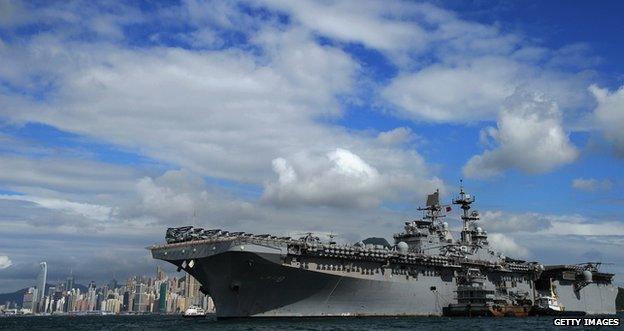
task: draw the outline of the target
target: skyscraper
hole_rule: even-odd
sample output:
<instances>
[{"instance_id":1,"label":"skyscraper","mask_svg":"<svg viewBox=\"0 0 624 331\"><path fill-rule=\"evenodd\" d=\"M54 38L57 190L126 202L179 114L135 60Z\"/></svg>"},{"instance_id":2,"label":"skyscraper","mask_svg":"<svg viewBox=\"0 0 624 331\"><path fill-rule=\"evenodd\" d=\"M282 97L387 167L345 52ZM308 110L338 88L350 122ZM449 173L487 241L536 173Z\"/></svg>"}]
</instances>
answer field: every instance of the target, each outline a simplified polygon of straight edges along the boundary
<instances>
[{"instance_id":1,"label":"skyscraper","mask_svg":"<svg viewBox=\"0 0 624 331\"><path fill-rule=\"evenodd\" d=\"M135 292L132 311L139 312L145 312L147 311L147 307L148 301L146 290L146 285L141 283L142 284L137 284L135 287Z\"/></svg>"},{"instance_id":2,"label":"skyscraper","mask_svg":"<svg viewBox=\"0 0 624 331\"><path fill-rule=\"evenodd\" d=\"M66 291L71 291L74 287L74 281L73 272L70 272L70 276L67 278L66 285Z\"/></svg>"},{"instance_id":3,"label":"skyscraper","mask_svg":"<svg viewBox=\"0 0 624 331\"><path fill-rule=\"evenodd\" d=\"M196 279L189 274L185 274L185 294L187 298L193 298L195 297L196 285Z\"/></svg>"},{"instance_id":4,"label":"skyscraper","mask_svg":"<svg viewBox=\"0 0 624 331\"><path fill-rule=\"evenodd\" d=\"M169 290L168 282L164 282L160 284L159 294L159 298L158 311L161 313L166 313L167 311L167 294Z\"/></svg>"},{"instance_id":5,"label":"skyscraper","mask_svg":"<svg viewBox=\"0 0 624 331\"><path fill-rule=\"evenodd\" d=\"M47 263L45 262L41 262L40 265L40 269L39 273L37 277L37 281L36 286L38 290L35 302L38 304L45 295L45 290L47 278Z\"/></svg>"},{"instance_id":6,"label":"skyscraper","mask_svg":"<svg viewBox=\"0 0 624 331\"><path fill-rule=\"evenodd\" d=\"M123 311L131 311L132 309L131 293L127 290L126 290L123 295L122 308Z\"/></svg>"},{"instance_id":7,"label":"skyscraper","mask_svg":"<svg viewBox=\"0 0 624 331\"><path fill-rule=\"evenodd\" d=\"M22 308L27 309L33 312L35 311L36 303L36 297L38 296L37 292L38 294L37 288L30 287L24 295L23 298L22 304Z\"/></svg>"},{"instance_id":8,"label":"skyscraper","mask_svg":"<svg viewBox=\"0 0 624 331\"><path fill-rule=\"evenodd\" d=\"M165 280L163 279L167 278L166 274L162 268L158 266L157 269L157 275L156 279L159 280Z\"/></svg>"}]
</instances>

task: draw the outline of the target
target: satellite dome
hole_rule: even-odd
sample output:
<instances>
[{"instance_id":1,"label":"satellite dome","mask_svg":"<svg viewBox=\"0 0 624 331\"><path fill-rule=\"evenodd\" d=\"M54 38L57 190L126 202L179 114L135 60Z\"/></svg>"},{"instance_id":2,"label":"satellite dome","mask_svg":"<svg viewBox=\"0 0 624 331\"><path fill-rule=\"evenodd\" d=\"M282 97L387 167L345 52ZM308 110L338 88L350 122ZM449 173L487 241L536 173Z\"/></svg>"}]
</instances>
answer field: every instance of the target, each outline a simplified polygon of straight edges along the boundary
<instances>
[{"instance_id":1,"label":"satellite dome","mask_svg":"<svg viewBox=\"0 0 624 331\"><path fill-rule=\"evenodd\" d=\"M444 229L447 229L448 227L448 223L447 222L443 222L442 224Z\"/></svg>"},{"instance_id":2,"label":"satellite dome","mask_svg":"<svg viewBox=\"0 0 624 331\"><path fill-rule=\"evenodd\" d=\"M402 241L397 244L397 248L400 253L407 253L409 247L408 244Z\"/></svg>"},{"instance_id":3,"label":"satellite dome","mask_svg":"<svg viewBox=\"0 0 624 331\"><path fill-rule=\"evenodd\" d=\"M583 275L585 282L592 282L592 278L593 278L592 272L588 270L584 270L583 273Z\"/></svg>"},{"instance_id":4,"label":"satellite dome","mask_svg":"<svg viewBox=\"0 0 624 331\"><path fill-rule=\"evenodd\" d=\"M477 227L476 230L478 233L482 233L482 228L481 227Z\"/></svg>"}]
</instances>

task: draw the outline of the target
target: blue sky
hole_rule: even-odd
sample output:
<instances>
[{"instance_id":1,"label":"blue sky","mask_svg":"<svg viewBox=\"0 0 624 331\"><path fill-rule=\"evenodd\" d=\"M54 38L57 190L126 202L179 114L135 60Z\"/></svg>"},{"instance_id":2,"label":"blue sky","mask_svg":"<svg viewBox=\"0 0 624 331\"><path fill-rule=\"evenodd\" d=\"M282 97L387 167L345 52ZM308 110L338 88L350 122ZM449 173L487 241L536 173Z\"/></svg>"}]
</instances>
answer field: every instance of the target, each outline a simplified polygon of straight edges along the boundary
<instances>
[{"instance_id":1,"label":"blue sky","mask_svg":"<svg viewBox=\"0 0 624 331\"><path fill-rule=\"evenodd\" d=\"M308 230L339 233L346 242L373 235L389 237L400 229L403 219L419 216L416 209L427 193L439 188L449 202L461 177L476 196L484 227L490 231L492 243L509 255L552 263L576 263L595 258L614 263L610 271L622 274L624 235L623 205L624 109L624 59L620 2L514 1L355 2L351 1L186 1L176 2L1 2L0 12L0 236L9 239L0 241L0 291L20 288L33 282L39 261L48 260L51 278L63 278L70 268L85 282L150 272L157 265L142 247L161 241L167 226L191 224L245 231L291 233Z\"/></svg>"}]
</instances>

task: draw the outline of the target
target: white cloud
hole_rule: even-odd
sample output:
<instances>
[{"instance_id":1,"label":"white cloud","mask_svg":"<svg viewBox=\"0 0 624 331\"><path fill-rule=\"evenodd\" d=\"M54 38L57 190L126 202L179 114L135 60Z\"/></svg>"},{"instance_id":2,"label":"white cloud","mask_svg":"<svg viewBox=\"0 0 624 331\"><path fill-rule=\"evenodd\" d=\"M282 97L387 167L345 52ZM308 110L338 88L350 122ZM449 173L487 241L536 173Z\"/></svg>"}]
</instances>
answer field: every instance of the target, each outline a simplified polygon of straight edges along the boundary
<instances>
[{"instance_id":1,"label":"white cloud","mask_svg":"<svg viewBox=\"0 0 624 331\"><path fill-rule=\"evenodd\" d=\"M462 20L456 14L427 3L421 3L397 1L358 1L356 6L353 1L344 0L332 1L307 1L299 2L272 0L261 0L257 2L266 6L289 14L296 23L321 35L343 42L360 44L380 51L402 66L409 67L413 66L410 56L417 57L431 53L437 56L449 55L456 51L466 58L486 54L508 54L517 48L520 38L514 35L501 33L497 27Z\"/></svg>"},{"instance_id":2,"label":"white cloud","mask_svg":"<svg viewBox=\"0 0 624 331\"><path fill-rule=\"evenodd\" d=\"M11 266L12 264L12 262L8 256L4 255L0 255L0 269L5 269Z\"/></svg>"},{"instance_id":3,"label":"white cloud","mask_svg":"<svg viewBox=\"0 0 624 331\"><path fill-rule=\"evenodd\" d=\"M564 236L568 235L587 236L620 236L624 235L624 223L616 220L610 220L592 219L576 214L565 214L561 215L536 213L532 212L526 213L512 213L500 211L486 211L481 214L480 226L489 231L509 234L522 233L531 233L537 235L547 235Z\"/></svg>"},{"instance_id":4,"label":"white cloud","mask_svg":"<svg viewBox=\"0 0 624 331\"><path fill-rule=\"evenodd\" d=\"M486 178L501 175L504 171L515 168L528 173L542 173L571 162L577 158L578 152L576 148L570 141L562 126L560 111L555 103L538 94L519 91L507 100L507 104L499 116L497 129L488 128L486 132L488 137L492 138L497 147L486 151L480 155L473 156L462 169L465 176L472 178Z\"/></svg>"},{"instance_id":5,"label":"white cloud","mask_svg":"<svg viewBox=\"0 0 624 331\"><path fill-rule=\"evenodd\" d=\"M44 208L52 210L57 210L65 213L79 216L96 221L105 221L109 220L114 212L114 208L108 206L91 204L87 203L82 203L59 199L54 199L22 195L0 195L0 200L28 201L36 204Z\"/></svg>"},{"instance_id":6,"label":"white cloud","mask_svg":"<svg viewBox=\"0 0 624 331\"><path fill-rule=\"evenodd\" d=\"M14 95L6 95L6 105L0 111L6 117L18 122L40 122L66 130L134 149L154 159L176 165L202 175L256 184L262 184L270 174L271 161L277 157L290 157L298 153L320 153L341 145L358 155L376 159L380 172L413 170L417 174L427 174L426 165L415 151L391 146L371 135L347 130L318 121L318 117L337 116L340 112L338 95L352 93L358 64L340 49L316 44L306 32L297 29L277 30L269 28L253 35L251 40L264 50L261 58L252 53L234 49L218 51L198 51L173 48L154 48L149 51L124 49L110 44L66 44L43 34L25 46L11 47L6 60L34 75L42 75L55 79L54 99L44 102L37 102ZM19 86L31 84L17 79L12 82ZM37 63L50 63L44 71Z\"/></svg>"},{"instance_id":7,"label":"white cloud","mask_svg":"<svg viewBox=\"0 0 624 331\"><path fill-rule=\"evenodd\" d=\"M624 86L613 92L595 85L588 87L594 96L598 104L594 112L594 116L597 122L599 130L603 133L605 137L613 146L616 155L620 156L624 156Z\"/></svg>"},{"instance_id":8,"label":"white cloud","mask_svg":"<svg viewBox=\"0 0 624 331\"><path fill-rule=\"evenodd\" d=\"M351 1L333 1L329 2L313 1L279 1L265 0L259 2L289 13L301 24L319 33L337 40L360 43L370 48L388 51L417 47L424 43L427 37L426 33L417 23L407 20L402 20L401 17L409 14L413 14L415 9L421 13L421 6L406 6L402 3L392 2L360 1L355 7Z\"/></svg>"},{"instance_id":9,"label":"white cloud","mask_svg":"<svg viewBox=\"0 0 624 331\"><path fill-rule=\"evenodd\" d=\"M544 232L546 234L559 235L600 236L624 236L624 223L617 221L593 221L579 215L550 215L552 226Z\"/></svg>"},{"instance_id":10,"label":"white cloud","mask_svg":"<svg viewBox=\"0 0 624 331\"><path fill-rule=\"evenodd\" d=\"M406 197L423 194L427 189L443 188L442 181L431 175L425 162L417 152L401 147L401 141L407 142L413 134L402 128L376 136L368 132L351 131L319 121L319 117L334 117L341 113L339 97L353 92L360 65L338 48L316 44L309 33L297 28L279 30L269 26L250 36L251 42L263 50L261 55L237 49L202 51L162 47L151 48L149 52L139 49L125 49L113 44L66 43L42 34L25 46L15 47L6 56L15 64L41 74L35 60L45 59L55 71L47 74L56 81L53 99L45 102L29 100L16 95L7 95L7 108L1 108L0 113L16 122L42 122L55 127L131 148L154 159L178 166L195 174L260 185L270 176L271 162L276 158L290 159L300 154L319 155L340 145L370 163L379 172L393 176L384 176L383 187L398 187L394 180L417 184L401 187ZM399 199L394 189L389 189L374 197L372 205L378 205L382 199ZM154 189L146 179L141 188L145 190ZM17 79L11 80L17 85L30 84ZM98 187L89 183L80 183L80 187Z\"/></svg>"},{"instance_id":11,"label":"white cloud","mask_svg":"<svg viewBox=\"0 0 624 331\"><path fill-rule=\"evenodd\" d=\"M205 224L209 225L228 224L232 225L243 221L260 217L262 212L257 209L254 204L236 198L230 195L225 191L212 190L205 183L203 178L186 170L171 170L166 172L161 176L155 178L145 177L139 180L136 185L137 201L123 205L120 216L129 218L142 217L152 217L160 223L173 224Z\"/></svg>"},{"instance_id":12,"label":"white cloud","mask_svg":"<svg viewBox=\"0 0 624 331\"><path fill-rule=\"evenodd\" d=\"M400 127L387 131L378 133L377 139L383 144L386 145L397 145L410 142L416 139L416 135L412 131L410 128L404 127Z\"/></svg>"},{"instance_id":13,"label":"white cloud","mask_svg":"<svg viewBox=\"0 0 624 331\"><path fill-rule=\"evenodd\" d=\"M413 74L404 74L394 79L391 84L383 90L384 97L402 108L401 113L409 118L417 120L427 120L443 122L458 122L492 117L496 112L496 106L512 93L517 82L516 77L519 69L516 63L506 60L499 59L479 62L466 67L452 67L441 65L432 65Z\"/></svg>"},{"instance_id":14,"label":"white cloud","mask_svg":"<svg viewBox=\"0 0 624 331\"><path fill-rule=\"evenodd\" d=\"M281 206L302 205L320 205L337 207L352 206L373 208L378 207L382 200L389 197L397 197L401 191L408 191L410 186L417 187L418 193L422 195L426 192L435 190L435 185L439 185L443 189L441 182L437 179L429 180L419 180L419 176L415 176L407 173L389 174L381 173L357 155L346 149L337 148L323 156L300 155L291 162L283 158L273 159L273 168L278 177L277 181L268 183L265 187L262 199L266 202Z\"/></svg>"},{"instance_id":15,"label":"white cloud","mask_svg":"<svg viewBox=\"0 0 624 331\"><path fill-rule=\"evenodd\" d=\"M326 154L326 158L318 160L306 158L305 162L300 162L296 165L299 169L295 169L291 163L282 158L273 159L273 168L278 176L278 181L267 185L263 194L263 200L280 205L290 205L304 202L314 204L336 206L355 205L363 207L377 207L380 201L378 195L382 188L382 184L379 172L350 151L342 149L338 149Z\"/></svg>"},{"instance_id":16,"label":"white cloud","mask_svg":"<svg viewBox=\"0 0 624 331\"><path fill-rule=\"evenodd\" d=\"M28 157L6 154L0 156L0 185L22 192L40 193L44 190L61 192L110 194L126 191L132 187L137 172L130 168L97 162L92 160L77 158L49 157Z\"/></svg>"},{"instance_id":17,"label":"white cloud","mask_svg":"<svg viewBox=\"0 0 624 331\"><path fill-rule=\"evenodd\" d=\"M385 210L369 210L364 218L357 209L343 208L330 209L314 208L291 210L275 208L273 204L259 204L257 198L260 194L255 187L237 188L237 183L223 183L220 188L207 184L202 176L187 170L170 170L159 176L134 175L124 178L123 171L117 174L125 183L111 193L102 193L97 189L98 179L106 179L107 165L92 161L81 163L73 159L56 158L54 162L72 164L79 168L87 164L92 171L83 173L79 176L81 182L88 183L90 190L84 190L65 183L50 185L49 178L62 177L53 166L37 176L11 181L10 186L14 191L28 194L5 194L0 196L0 221L3 225L2 235L36 234L65 235L86 231L103 237L134 235L159 238L164 230L163 226L194 224L199 226L216 227L253 232L314 231L331 229L356 239L364 233L386 232L380 221L401 218L400 214ZM364 150L363 154L370 163L358 164L357 159L336 152L331 162L347 176L357 176L361 172L373 174L377 171L380 180L388 189L382 192L364 192L378 203L381 199L398 200L420 198L435 187L444 188L442 182L435 177L428 181L419 175L400 172L410 164L415 170L426 171L422 161L416 154L406 157L404 153L389 148L379 155L375 149ZM20 166L26 171L37 165L37 159L23 157ZM375 169L388 169L397 177L389 177ZM298 205L319 206L316 201L300 201ZM405 188L390 179L405 183L412 183L415 187ZM104 183L100 190L109 187ZM347 199L359 199L353 195ZM112 167L117 171L125 168ZM357 205L347 204L351 208Z\"/></svg>"},{"instance_id":18,"label":"white cloud","mask_svg":"<svg viewBox=\"0 0 624 331\"><path fill-rule=\"evenodd\" d=\"M572 187L579 190L590 191L605 190L610 190L612 186L612 182L607 179L601 181L597 179L591 178L587 179L583 178L577 178L572 180Z\"/></svg>"},{"instance_id":19,"label":"white cloud","mask_svg":"<svg viewBox=\"0 0 624 331\"><path fill-rule=\"evenodd\" d=\"M502 211L485 211L481 216L479 223L480 226L489 231L504 233L521 232L536 232L547 229L551 227L551 221L547 216L536 213L530 213L516 214L506 213Z\"/></svg>"},{"instance_id":20,"label":"white cloud","mask_svg":"<svg viewBox=\"0 0 624 331\"><path fill-rule=\"evenodd\" d=\"M501 233L488 233L488 239L492 247L495 250L502 252L508 256L514 258L518 257L521 258L526 258L530 256L530 252L527 248L520 245L512 238L505 235Z\"/></svg>"},{"instance_id":21,"label":"white cloud","mask_svg":"<svg viewBox=\"0 0 624 331\"><path fill-rule=\"evenodd\" d=\"M297 202L299 206L316 206L312 208L285 208L277 202L257 203L257 197L246 198L234 195L229 191L209 185L200 177L185 170L171 170L158 177L145 177L137 182L137 195L122 205L117 216L122 221L115 230L123 233L125 224L134 225L130 231L140 230L140 219L151 229L164 226L193 224L198 226L256 233L273 233L286 235L293 232L310 231L318 232L331 231L355 240L367 235L377 234L390 235L394 230L388 226L388 220L397 220L396 229L400 228L402 214L382 209L369 209L364 216L360 210L353 208L318 208L318 201L301 200ZM363 171L367 172L372 170L350 158L336 156L341 160L335 160L342 170L354 176ZM294 179L285 166L279 170L283 173L282 180L286 182ZM308 167L323 166L324 161L314 165L307 163ZM355 199L353 195L346 199Z\"/></svg>"},{"instance_id":22,"label":"white cloud","mask_svg":"<svg viewBox=\"0 0 624 331\"><path fill-rule=\"evenodd\" d=\"M541 69L531 63L524 62L509 56L504 57L494 56L485 56L466 60L459 63L436 63L414 72L403 72L381 91L384 98L398 107L398 115L418 121L449 122L459 123L491 119L495 118L506 98L510 97L518 88L539 90L557 102L561 107L572 108L585 104L589 101L582 88L585 79L581 76L558 73L554 71Z\"/></svg>"}]
</instances>

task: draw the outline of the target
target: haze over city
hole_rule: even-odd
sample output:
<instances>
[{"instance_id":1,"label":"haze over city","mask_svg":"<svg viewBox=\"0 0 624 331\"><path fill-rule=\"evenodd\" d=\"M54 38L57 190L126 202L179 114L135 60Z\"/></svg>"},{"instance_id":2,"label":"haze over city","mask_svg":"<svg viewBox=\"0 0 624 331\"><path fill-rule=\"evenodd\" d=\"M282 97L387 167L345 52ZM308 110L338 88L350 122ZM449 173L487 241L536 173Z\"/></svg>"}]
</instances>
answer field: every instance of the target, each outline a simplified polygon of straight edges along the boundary
<instances>
[{"instance_id":1,"label":"haze over city","mask_svg":"<svg viewBox=\"0 0 624 331\"><path fill-rule=\"evenodd\" d=\"M295 1L187 1L163 2L0 2L0 294L34 286L41 262L46 260L48 283L63 282L72 271L77 282L107 284L112 278L123 280L135 275L153 275L158 265L173 275L174 269L153 259L144 247L163 242L167 227L188 225L258 233L296 235L309 231L335 234L340 241L357 241L370 236L390 238L409 219L418 218L426 196L438 188L446 205L458 191L460 178L473 194L492 245L510 256L547 263L607 262L603 270L616 274L614 282L621 285L624 259L624 222L621 211L624 200L624 45L621 41L621 2L579 3L573 7L565 1L476 1L468 5L462 1ZM461 226L456 209L446 218L453 231Z\"/></svg>"}]
</instances>

